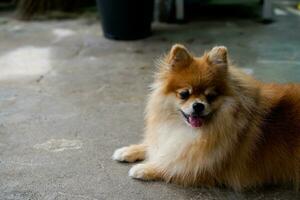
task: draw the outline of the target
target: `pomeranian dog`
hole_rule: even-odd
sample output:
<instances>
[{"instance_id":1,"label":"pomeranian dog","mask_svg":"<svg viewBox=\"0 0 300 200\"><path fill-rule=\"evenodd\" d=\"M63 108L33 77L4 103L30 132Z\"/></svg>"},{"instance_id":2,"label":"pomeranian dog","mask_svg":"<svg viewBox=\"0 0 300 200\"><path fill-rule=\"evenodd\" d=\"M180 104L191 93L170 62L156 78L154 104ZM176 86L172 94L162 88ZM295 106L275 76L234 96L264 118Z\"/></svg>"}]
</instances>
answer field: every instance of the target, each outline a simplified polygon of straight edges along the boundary
<instances>
[{"instance_id":1,"label":"pomeranian dog","mask_svg":"<svg viewBox=\"0 0 300 200\"><path fill-rule=\"evenodd\" d=\"M112 156L114 160L126 162L146 161L132 167L129 172L130 177L143 180L162 180L190 186L211 186L220 185L240 190L267 184L276 184L287 183L294 184L298 189L300 178L300 84L286 84L264 83L257 80L233 66L229 62L226 47L222 46L215 47L201 57L194 57L184 46L176 44L164 58L160 60L158 68L146 108L146 124L144 138L141 143L117 149Z\"/></svg>"}]
</instances>

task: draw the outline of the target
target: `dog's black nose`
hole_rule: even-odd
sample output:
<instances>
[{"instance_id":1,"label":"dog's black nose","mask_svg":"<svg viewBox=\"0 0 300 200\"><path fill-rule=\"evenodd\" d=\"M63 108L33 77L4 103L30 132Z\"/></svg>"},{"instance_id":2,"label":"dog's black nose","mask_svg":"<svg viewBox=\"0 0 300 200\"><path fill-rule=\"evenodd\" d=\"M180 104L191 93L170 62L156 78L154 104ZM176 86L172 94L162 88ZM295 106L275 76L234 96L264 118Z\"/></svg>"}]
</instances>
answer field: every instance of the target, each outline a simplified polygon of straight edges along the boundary
<instances>
[{"instance_id":1,"label":"dog's black nose","mask_svg":"<svg viewBox=\"0 0 300 200\"><path fill-rule=\"evenodd\" d=\"M203 103L195 102L197 103L193 103L192 108L193 106L194 112L199 113L201 113L203 110L204 112L205 106Z\"/></svg>"}]
</instances>

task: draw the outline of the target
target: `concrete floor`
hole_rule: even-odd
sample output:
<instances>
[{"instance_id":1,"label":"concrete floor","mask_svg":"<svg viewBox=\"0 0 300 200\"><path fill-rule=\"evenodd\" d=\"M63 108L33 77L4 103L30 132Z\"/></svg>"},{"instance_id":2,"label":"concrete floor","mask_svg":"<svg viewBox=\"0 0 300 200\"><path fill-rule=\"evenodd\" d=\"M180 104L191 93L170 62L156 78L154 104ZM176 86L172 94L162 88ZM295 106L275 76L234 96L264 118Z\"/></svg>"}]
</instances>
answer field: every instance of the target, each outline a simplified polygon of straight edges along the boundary
<instances>
[{"instance_id":1,"label":"concrete floor","mask_svg":"<svg viewBox=\"0 0 300 200\"><path fill-rule=\"evenodd\" d=\"M93 18L81 18L72 20L27 22L16 21L8 15L1 15L0 20L0 199L45 199L49 200L78 199L173 199L203 199L207 200L218 199L283 199L287 200L300 199L295 192L287 186L259 189L238 193L222 188L207 189L203 188L183 188L179 186L157 182L143 182L130 179L127 174L131 165L117 163L111 160L111 155L116 148L138 142L143 131L143 112L148 85L152 80L153 60L169 49L174 42L185 43L195 54L199 54L217 44L222 44L227 46L235 63L251 72L261 80L287 82L300 80L300 16L284 7L285 15L277 14L275 23L263 25L252 19L240 19L234 18L197 21L182 25L171 25L153 24L154 35L148 39L131 42L118 42L104 39L98 22Z\"/></svg>"}]
</instances>

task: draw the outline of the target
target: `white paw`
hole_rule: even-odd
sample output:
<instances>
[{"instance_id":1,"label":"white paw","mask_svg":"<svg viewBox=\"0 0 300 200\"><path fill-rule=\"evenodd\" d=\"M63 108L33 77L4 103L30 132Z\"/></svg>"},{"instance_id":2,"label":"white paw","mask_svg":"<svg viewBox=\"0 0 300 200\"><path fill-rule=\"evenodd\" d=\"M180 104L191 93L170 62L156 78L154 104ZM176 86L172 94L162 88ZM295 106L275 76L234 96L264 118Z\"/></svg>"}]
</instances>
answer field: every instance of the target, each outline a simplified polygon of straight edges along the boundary
<instances>
[{"instance_id":1,"label":"white paw","mask_svg":"<svg viewBox=\"0 0 300 200\"><path fill-rule=\"evenodd\" d=\"M129 170L128 175L133 178L136 179L144 179L145 175L145 164L138 164L136 165L135 165Z\"/></svg>"},{"instance_id":2,"label":"white paw","mask_svg":"<svg viewBox=\"0 0 300 200\"><path fill-rule=\"evenodd\" d=\"M120 162L126 161L125 158L125 152L127 151L128 147L121 147L123 148L116 149L113 154L112 157L112 159L118 161L122 161Z\"/></svg>"}]
</instances>

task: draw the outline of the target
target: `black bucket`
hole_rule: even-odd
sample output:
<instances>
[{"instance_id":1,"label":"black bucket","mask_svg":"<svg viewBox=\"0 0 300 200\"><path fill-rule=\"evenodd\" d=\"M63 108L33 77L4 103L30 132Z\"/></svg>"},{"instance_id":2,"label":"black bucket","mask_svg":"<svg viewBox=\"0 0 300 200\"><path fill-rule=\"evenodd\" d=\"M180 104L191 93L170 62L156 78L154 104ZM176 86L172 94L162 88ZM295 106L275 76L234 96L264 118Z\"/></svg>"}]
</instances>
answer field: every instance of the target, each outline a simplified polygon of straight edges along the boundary
<instances>
[{"instance_id":1,"label":"black bucket","mask_svg":"<svg viewBox=\"0 0 300 200\"><path fill-rule=\"evenodd\" d=\"M151 23L153 18L153 14L154 0L97 0L97 5L101 20L104 36L107 38L119 40L132 40L144 38L151 35Z\"/></svg>"}]
</instances>

